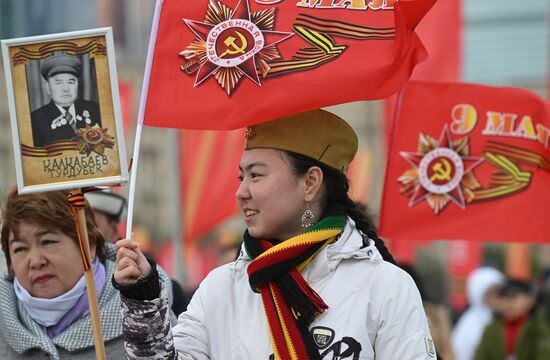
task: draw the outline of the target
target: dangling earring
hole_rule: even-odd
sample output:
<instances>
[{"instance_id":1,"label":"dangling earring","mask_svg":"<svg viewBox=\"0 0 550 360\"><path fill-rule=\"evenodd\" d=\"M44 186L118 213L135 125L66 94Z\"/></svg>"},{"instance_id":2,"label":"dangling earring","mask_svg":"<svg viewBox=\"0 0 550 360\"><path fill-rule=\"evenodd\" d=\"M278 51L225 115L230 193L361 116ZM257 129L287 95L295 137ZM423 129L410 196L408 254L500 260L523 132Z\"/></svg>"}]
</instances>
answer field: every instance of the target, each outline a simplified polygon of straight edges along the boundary
<instances>
[{"instance_id":1,"label":"dangling earring","mask_svg":"<svg viewBox=\"0 0 550 360\"><path fill-rule=\"evenodd\" d=\"M315 217L311 210L309 208L309 203L307 203L307 208L304 212L301 218L301 226L304 228L308 228L314 225L315 224L314 219L315 221Z\"/></svg>"}]
</instances>

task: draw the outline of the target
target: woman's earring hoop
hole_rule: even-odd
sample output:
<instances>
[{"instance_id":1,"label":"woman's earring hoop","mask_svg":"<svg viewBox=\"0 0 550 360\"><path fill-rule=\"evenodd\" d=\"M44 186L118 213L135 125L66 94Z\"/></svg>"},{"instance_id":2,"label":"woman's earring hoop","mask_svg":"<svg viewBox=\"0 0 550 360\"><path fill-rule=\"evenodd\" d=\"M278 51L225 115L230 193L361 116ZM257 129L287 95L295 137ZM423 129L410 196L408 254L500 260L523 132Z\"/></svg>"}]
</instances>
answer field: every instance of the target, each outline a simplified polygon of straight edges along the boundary
<instances>
[{"instance_id":1,"label":"woman's earring hoop","mask_svg":"<svg viewBox=\"0 0 550 360\"><path fill-rule=\"evenodd\" d=\"M315 224L314 219L315 221L315 217L311 210L309 208L309 203L307 204L307 208L304 212L301 218L301 226L304 228L308 228L314 225Z\"/></svg>"}]
</instances>

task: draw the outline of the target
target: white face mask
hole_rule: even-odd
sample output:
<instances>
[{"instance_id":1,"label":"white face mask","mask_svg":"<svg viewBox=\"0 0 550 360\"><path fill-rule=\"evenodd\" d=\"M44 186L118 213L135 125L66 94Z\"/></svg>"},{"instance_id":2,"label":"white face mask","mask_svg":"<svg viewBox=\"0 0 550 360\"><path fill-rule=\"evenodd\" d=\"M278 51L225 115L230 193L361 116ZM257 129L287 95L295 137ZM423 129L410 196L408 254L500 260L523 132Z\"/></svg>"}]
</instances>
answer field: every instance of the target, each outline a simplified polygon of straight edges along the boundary
<instances>
[{"instance_id":1,"label":"white face mask","mask_svg":"<svg viewBox=\"0 0 550 360\"><path fill-rule=\"evenodd\" d=\"M29 315L38 323L46 327L52 326L58 323L68 311L72 309L83 294L85 290L85 278L83 275L72 289L65 293L57 297L49 299L45 298L37 298L32 296L19 282L16 277L14 280L14 289L17 297Z\"/></svg>"}]
</instances>

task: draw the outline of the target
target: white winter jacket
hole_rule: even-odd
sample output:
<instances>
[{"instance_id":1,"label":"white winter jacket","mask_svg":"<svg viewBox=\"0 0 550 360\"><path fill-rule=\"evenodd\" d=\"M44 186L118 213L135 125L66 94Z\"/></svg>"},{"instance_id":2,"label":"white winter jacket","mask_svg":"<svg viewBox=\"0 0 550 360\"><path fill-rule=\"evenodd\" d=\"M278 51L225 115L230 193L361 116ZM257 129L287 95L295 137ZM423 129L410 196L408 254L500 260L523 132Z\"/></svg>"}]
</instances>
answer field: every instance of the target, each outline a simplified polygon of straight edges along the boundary
<instances>
[{"instance_id":1,"label":"white winter jacket","mask_svg":"<svg viewBox=\"0 0 550 360\"><path fill-rule=\"evenodd\" d=\"M485 302L484 297L490 289L495 286L502 285L505 280L505 276L499 271L491 267L482 267L473 271L468 275L467 284L467 295L470 306L460 317L453 330L451 341L456 360L473 360L475 355L476 350L481 340L484 331L486 327L491 321L493 317L492 310Z\"/></svg>"},{"instance_id":2,"label":"white winter jacket","mask_svg":"<svg viewBox=\"0 0 550 360\"><path fill-rule=\"evenodd\" d=\"M334 243L325 247L301 273L310 285L323 299L329 308L311 324L310 330L323 359L343 359L412 360L437 359L418 290L409 275L396 266L384 261L372 241L370 246L364 248L362 235L356 230L353 221L349 220L340 238ZM213 270L204 280L195 294L186 312L179 316L178 323L172 330L174 345L180 359L255 360L266 360L274 358L261 296L251 290L246 269L251 260L243 249L236 261ZM159 309L154 306L165 306L161 300L143 303L123 298L124 318L131 316L133 320L125 322L124 328L130 327L133 334L148 330L150 335L143 335L127 344L129 360L143 355L143 343L148 343L150 354L159 354L163 350L170 352L170 343L153 345L154 328L166 328L167 317L162 314L164 325L159 327L151 322L152 314ZM137 329L143 321L148 321L142 329Z\"/></svg>"}]
</instances>

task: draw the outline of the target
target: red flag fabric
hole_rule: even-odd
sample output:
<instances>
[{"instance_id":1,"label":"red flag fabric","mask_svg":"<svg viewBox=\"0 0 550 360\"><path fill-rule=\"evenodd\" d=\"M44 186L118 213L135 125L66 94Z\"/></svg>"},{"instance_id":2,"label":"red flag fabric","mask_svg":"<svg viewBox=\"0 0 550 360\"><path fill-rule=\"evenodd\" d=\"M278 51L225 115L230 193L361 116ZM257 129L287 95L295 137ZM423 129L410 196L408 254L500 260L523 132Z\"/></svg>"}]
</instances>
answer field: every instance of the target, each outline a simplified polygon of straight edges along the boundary
<instances>
[{"instance_id":1,"label":"red flag fabric","mask_svg":"<svg viewBox=\"0 0 550 360\"><path fill-rule=\"evenodd\" d=\"M157 35L149 55L152 59L144 118L144 125L193 129L233 129L307 110L352 101L384 98L396 92L408 78L415 65L424 59L427 54L413 29L436 0L402 0L394 4L393 0L352 1L314 0L245 0L195 1L163 0L158 23L152 26Z\"/></svg>"},{"instance_id":2,"label":"red flag fabric","mask_svg":"<svg viewBox=\"0 0 550 360\"><path fill-rule=\"evenodd\" d=\"M416 67L411 76L411 80L423 81L454 82L460 81L461 77L462 63L462 33L463 27L462 4L462 0L444 0L436 3L416 29L428 53L428 58ZM395 95L387 99L384 104L384 108L386 119L386 135L390 136L389 131L392 127L395 116L395 109L397 93Z\"/></svg>"},{"instance_id":3,"label":"red flag fabric","mask_svg":"<svg viewBox=\"0 0 550 360\"><path fill-rule=\"evenodd\" d=\"M238 167L245 139L244 131L240 130L230 131L197 131L187 130L182 132L181 145L181 193L183 208L182 220L185 243L189 245L196 242L200 236L205 235L222 221L237 211L235 195L238 185Z\"/></svg>"},{"instance_id":4,"label":"red flag fabric","mask_svg":"<svg viewBox=\"0 0 550 360\"><path fill-rule=\"evenodd\" d=\"M410 80L449 82L455 82L460 80L462 53L462 0L438 1L428 13L416 29L428 53L428 59L415 67ZM415 242L408 240L399 241L394 239L389 245L394 258L402 262L413 262L415 257L417 247L421 246L424 242ZM395 116L397 93L384 101L385 120L384 125L386 137L386 151L389 145L390 133Z\"/></svg>"},{"instance_id":5,"label":"red flag fabric","mask_svg":"<svg viewBox=\"0 0 550 360\"><path fill-rule=\"evenodd\" d=\"M452 275L452 282L450 298L452 306L456 309L462 309L467 305L468 299L467 300L466 286L467 278L469 274L480 266L483 255L482 243L478 242L460 240L458 241L453 241L448 243L447 252L447 261L449 273Z\"/></svg>"},{"instance_id":6,"label":"red flag fabric","mask_svg":"<svg viewBox=\"0 0 550 360\"><path fill-rule=\"evenodd\" d=\"M437 2L419 25L416 30L426 48L428 55L426 61L418 65L412 73L411 80L448 82L459 81L462 68L462 33L463 27L462 4L462 0L446 0Z\"/></svg>"},{"instance_id":7,"label":"red flag fabric","mask_svg":"<svg viewBox=\"0 0 550 360\"><path fill-rule=\"evenodd\" d=\"M131 130L132 130L135 123L130 120L134 118L132 113L132 109L134 108L133 100L134 88L133 84L129 81L121 80L119 82L119 91L120 103L122 118L123 128L125 137L128 138Z\"/></svg>"},{"instance_id":8,"label":"red flag fabric","mask_svg":"<svg viewBox=\"0 0 550 360\"><path fill-rule=\"evenodd\" d=\"M543 224L550 209L550 172L550 105L535 94L525 90L510 88L500 88L471 84L432 83L410 81L400 96L400 106L388 159L380 221L380 234L388 239L425 240L462 240L538 243L548 242L548 235Z\"/></svg>"}]
</instances>

